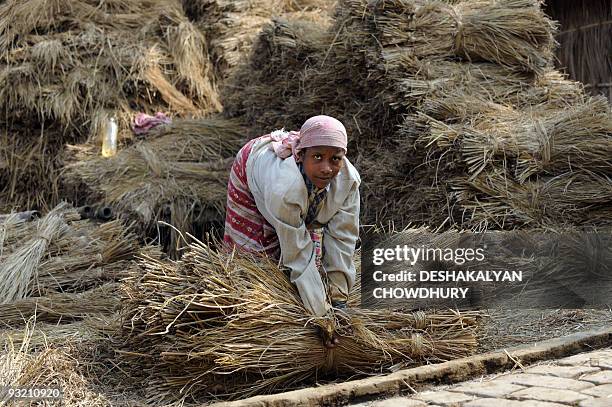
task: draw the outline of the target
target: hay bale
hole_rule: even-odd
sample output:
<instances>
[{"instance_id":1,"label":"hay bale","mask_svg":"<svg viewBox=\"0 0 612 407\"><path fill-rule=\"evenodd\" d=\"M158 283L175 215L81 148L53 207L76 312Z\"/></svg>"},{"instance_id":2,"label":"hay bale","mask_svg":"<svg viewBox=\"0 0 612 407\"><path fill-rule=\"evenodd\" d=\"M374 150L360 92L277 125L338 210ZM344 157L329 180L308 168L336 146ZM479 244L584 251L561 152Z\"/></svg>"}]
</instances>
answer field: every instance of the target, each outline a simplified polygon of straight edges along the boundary
<instances>
[{"instance_id":1,"label":"hay bale","mask_svg":"<svg viewBox=\"0 0 612 407\"><path fill-rule=\"evenodd\" d=\"M119 350L128 365L142 366L146 372L150 401L191 397L198 400L212 394L225 398L234 398L299 387L327 377L344 377L388 371L395 367L447 360L470 354L476 347L474 331L478 314L453 312L413 313L353 309L332 313L323 318L313 318L305 309L297 291L277 265L265 259L245 254L216 251L197 241L191 245L181 261L158 261L146 258L143 264L147 272L126 282L123 328L123 348ZM317 330L333 331L341 336L338 348L328 351L323 345Z\"/></svg>"},{"instance_id":2,"label":"hay bale","mask_svg":"<svg viewBox=\"0 0 612 407\"><path fill-rule=\"evenodd\" d=\"M194 120L176 120L170 125L158 128L145 138L122 150L115 157L105 158L100 156L97 148L90 144L69 147L72 156L63 171L64 182L72 189L78 192L83 203L110 205L117 216L131 222L135 221L139 230L143 235L160 239L160 244L176 255L177 232L173 229L160 231L157 221L164 220L182 231L201 236L211 224L223 224L229 171L233 159L245 140L245 131L234 122L217 117Z\"/></svg>"}]
</instances>

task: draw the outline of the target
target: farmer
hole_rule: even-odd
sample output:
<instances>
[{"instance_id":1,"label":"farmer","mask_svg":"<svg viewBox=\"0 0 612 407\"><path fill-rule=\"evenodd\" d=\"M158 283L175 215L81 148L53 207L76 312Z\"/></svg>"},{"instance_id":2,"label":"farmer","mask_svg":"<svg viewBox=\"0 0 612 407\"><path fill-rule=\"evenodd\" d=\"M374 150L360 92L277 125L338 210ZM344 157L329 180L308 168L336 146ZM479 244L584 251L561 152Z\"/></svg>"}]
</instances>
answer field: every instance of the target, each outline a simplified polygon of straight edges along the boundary
<instances>
[{"instance_id":1,"label":"farmer","mask_svg":"<svg viewBox=\"0 0 612 407\"><path fill-rule=\"evenodd\" d=\"M341 121L328 116L315 116L307 120L298 132L277 131L250 141L239 151L232 167L229 180L224 242L250 251L262 253L280 261L290 272L290 281L295 284L306 308L317 316L325 315L330 306L345 308L349 292L355 281L355 267L353 258L358 232L360 175L345 156L347 149L347 132ZM329 281L331 304L327 302L322 276Z\"/></svg>"}]
</instances>

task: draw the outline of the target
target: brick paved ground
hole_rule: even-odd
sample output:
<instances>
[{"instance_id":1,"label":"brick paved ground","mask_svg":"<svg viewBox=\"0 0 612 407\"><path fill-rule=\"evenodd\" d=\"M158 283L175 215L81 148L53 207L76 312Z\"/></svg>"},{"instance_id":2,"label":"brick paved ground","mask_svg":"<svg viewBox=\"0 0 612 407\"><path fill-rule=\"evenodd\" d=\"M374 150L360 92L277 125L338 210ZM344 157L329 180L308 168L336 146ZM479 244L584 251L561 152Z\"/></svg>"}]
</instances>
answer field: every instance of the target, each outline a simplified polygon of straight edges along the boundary
<instances>
[{"instance_id":1,"label":"brick paved ground","mask_svg":"<svg viewBox=\"0 0 612 407\"><path fill-rule=\"evenodd\" d=\"M528 367L503 374L479 379L454 385L435 388L409 396L392 398L356 404L352 404L353 407L422 407L429 406L452 407L565 407L569 406L582 407L612 407L612 348L581 354Z\"/></svg>"}]
</instances>

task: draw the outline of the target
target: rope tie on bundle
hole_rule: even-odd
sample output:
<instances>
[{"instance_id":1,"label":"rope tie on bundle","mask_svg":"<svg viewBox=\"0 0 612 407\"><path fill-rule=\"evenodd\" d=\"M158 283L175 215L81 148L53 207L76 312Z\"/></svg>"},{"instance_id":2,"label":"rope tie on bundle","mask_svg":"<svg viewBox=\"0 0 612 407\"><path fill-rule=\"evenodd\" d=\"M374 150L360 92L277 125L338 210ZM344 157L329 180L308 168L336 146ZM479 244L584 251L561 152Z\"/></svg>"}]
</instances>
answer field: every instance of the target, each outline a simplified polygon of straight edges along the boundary
<instances>
[{"instance_id":1,"label":"rope tie on bundle","mask_svg":"<svg viewBox=\"0 0 612 407\"><path fill-rule=\"evenodd\" d=\"M326 372L330 372L336 369L337 367L337 357L338 353L335 348L329 348L325 349L326 354L325 356L324 371Z\"/></svg>"},{"instance_id":2,"label":"rope tie on bundle","mask_svg":"<svg viewBox=\"0 0 612 407\"><path fill-rule=\"evenodd\" d=\"M415 333L411 335L411 343L412 341L411 350L411 356L416 357L420 357L424 355L425 353L424 344L425 346L425 341L422 335L418 333Z\"/></svg>"},{"instance_id":3,"label":"rope tie on bundle","mask_svg":"<svg viewBox=\"0 0 612 407\"><path fill-rule=\"evenodd\" d=\"M542 119L538 118L534 118L534 130L537 137L535 138L538 140L541 165L542 167L546 167L551 161L552 157L552 153L554 146L554 141L553 137L549 134L544 124Z\"/></svg>"},{"instance_id":4,"label":"rope tie on bundle","mask_svg":"<svg viewBox=\"0 0 612 407\"><path fill-rule=\"evenodd\" d=\"M424 330L427 326L427 316L424 311L418 311L413 314L414 315L415 325L414 324L415 329Z\"/></svg>"}]
</instances>

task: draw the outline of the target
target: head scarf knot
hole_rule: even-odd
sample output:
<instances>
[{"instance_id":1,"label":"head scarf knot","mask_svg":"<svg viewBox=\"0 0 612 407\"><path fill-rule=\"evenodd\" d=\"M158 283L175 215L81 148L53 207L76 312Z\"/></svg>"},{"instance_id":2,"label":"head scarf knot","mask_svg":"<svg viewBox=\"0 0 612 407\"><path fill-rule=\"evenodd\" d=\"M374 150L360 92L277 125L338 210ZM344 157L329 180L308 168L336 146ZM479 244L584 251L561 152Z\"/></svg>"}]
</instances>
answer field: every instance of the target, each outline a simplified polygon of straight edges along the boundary
<instances>
[{"instance_id":1,"label":"head scarf knot","mask_svg":"<svg viewBox=\"0 0 612 407\"><path fill-rule=\"evenodd\" d=\"M287 132L281 131L277 131L270 134L272 141L272 148L278 157L285 159L292 155L297 159L298 155L301 150L309 147L324 146L338 147L343 149L346 154L347 148L347 134L344 125L338 120L333 117L322 115L309 118L302 126L299 132L295 131Z\"/></svg>"}]
</instances>

